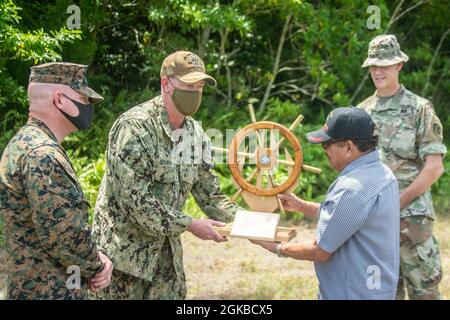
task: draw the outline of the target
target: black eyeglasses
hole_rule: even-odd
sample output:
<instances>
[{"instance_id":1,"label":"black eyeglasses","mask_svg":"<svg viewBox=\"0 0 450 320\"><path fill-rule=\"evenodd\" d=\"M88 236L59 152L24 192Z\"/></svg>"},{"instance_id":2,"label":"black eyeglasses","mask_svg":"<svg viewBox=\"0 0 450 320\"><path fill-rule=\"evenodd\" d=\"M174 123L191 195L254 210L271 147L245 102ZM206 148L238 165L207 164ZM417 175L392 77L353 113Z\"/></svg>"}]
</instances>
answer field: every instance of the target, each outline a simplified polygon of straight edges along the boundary
<instances>
[{"instance_id":1,"label":"black eyeglasses","mask_svg":"<svg viewBox=\"0 0 450 320\"><path fill-rule=\"evenodd\" d=\"M345 138L339 138L337 139L332 139L328 141L322 143L323 149L327 149L333 144L344 141L349 140Z\"/></svg>"}]
</instances>

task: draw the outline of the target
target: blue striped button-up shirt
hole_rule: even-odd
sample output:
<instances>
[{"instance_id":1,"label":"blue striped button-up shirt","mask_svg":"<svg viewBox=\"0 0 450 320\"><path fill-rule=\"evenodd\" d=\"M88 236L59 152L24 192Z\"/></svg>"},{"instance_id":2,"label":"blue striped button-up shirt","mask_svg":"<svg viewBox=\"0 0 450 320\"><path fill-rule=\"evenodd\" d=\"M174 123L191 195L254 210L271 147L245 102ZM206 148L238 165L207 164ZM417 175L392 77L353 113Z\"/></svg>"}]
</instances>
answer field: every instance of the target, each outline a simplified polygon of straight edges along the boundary
<instances>
[{"instance_id":1,"label":"blue striped button-up shirt","mask_svg":"<svg viewBox=\"0 0 450 320\"><path fill-rule=\"evenodd\" d=\"M389 168L381 162L378 151L373 151L362 156L350 163L328 189L325 201L321 203L316 236L318 246L325 251L333 254L327 262L314 264L319 282L319 299L395 299L399 270L399 224L400 220L399 195L397 180Z\"/></svg>"}]
</instances>

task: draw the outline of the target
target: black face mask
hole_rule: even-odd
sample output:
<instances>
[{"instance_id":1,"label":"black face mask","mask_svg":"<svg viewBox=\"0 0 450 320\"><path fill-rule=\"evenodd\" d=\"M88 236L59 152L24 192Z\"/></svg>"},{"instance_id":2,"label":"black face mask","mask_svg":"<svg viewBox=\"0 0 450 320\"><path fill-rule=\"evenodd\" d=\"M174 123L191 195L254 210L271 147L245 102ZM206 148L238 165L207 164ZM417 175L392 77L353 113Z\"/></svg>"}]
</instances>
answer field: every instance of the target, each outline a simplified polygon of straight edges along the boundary
<instances>
[{"instance_id":1,"label":"black face mask","mask_svg":"<svg viewBox=\"0 0 450 320\"><path fill-rule=\"evenodd\" d=\"M73 102L79 111L79 115L75 117L72 116L61 110L61 111L66 118L79 130L84 130L90 127L91 124L94 116L94 108L92 104L83 104L70 98L63 94L61 95L63 95L68 99Z\"/></svg>"}]
</instances>

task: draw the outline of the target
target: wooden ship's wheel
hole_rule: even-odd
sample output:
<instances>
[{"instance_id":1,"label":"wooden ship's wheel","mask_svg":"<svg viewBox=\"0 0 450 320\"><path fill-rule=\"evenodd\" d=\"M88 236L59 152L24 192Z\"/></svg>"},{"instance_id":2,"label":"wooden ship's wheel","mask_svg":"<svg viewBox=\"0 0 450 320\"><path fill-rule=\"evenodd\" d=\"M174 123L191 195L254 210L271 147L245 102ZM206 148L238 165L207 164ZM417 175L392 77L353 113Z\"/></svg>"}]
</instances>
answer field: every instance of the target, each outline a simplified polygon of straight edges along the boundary
<instances>
[{"instance_id":1,"label":"wooden ship's wheel","mask_svg":"<svg viewBox=\"0 0 450 320\"><path fill-rule=\"evenodd\" d=\"M292 131L303 120L303 116L299 115L289 128L275 122L265 121L257 122L251 104L249 109L252 122L237 133L233 138L228 149L212 147L213 152L225 152L228 156L227 161L232 174L233 181L238 191L230 198L234 202L241 195L252 211L273 212L277 209L284 213L283 205L276 195L282 193L291 193L298 185L298 178L302 171L307 171L320 174L321 169L303 164L303 155L301 145Z\"/></svg>"}]
</instances>

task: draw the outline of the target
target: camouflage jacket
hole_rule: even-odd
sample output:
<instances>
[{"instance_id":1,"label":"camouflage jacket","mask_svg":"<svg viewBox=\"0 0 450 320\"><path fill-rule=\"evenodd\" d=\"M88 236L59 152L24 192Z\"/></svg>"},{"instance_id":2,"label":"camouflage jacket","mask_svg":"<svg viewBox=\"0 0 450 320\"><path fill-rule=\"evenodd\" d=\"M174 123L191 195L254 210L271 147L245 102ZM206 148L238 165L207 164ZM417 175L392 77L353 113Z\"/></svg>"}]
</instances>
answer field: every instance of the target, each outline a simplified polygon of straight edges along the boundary
<instances>
[{"instance_id":1,"label":"camouflage jacket","mask_svg":"<svg viewBox=\"0 0 450 320\"><path fill-rule=\"evenodd\" d=\"M182 129L174 130L169 122L162 98L159 96L127 111L118 118L111 129L106 153L107 159L107 169L102 181L95 210L94 234L98 240L99 245L113 262L116 269L151 282L158 265L158 259L171 259L178 277L184 281L183 258L182 246L180 236L193 220L181 211L191 192L200 208L211 218L222 221L230 221L239 207L229 201L225 195L220 192L218 179L212 172L212 159L209 139L198 123L190 117L186 117ZM171 252L161 251L166 240L170 242Z\"/></svg>"},{"instance_id":2,"label":"camouflage jacket","mask_svg":"<svg viewBox=\"0 0 450 320\"><path fill-rule=\"evenodd\" d=\"M433 154L445 154L447 149L443 142L443 133L441 124L430 101L418 96L401 86L400 90L394 96L387 98L378 97L375 93L357 106L368 112L377 126L379 138L379 144L382 160L394 172L399 184L400 191L406 189L418 175L423 168L426 155ZM420 215L434 217L434 212L431 195L429 190L401 210L401 217Z\"/></svg>"},{"instance_id":3,"label":"camouflage jacket","mask_svg":"<svg viewBox=\"0 0 450 320\"><path fill-rule=\"evenodd\" d=\"M76 299L85 297L87 284L85 279L90 279L98 272L102 265L98 257L97 248L91 236L88 221L88 205L65 151L58 143L54 135L44 123L31 117L9 143L3 153L0 164L0 212L4 220L4 226L9 275L8 284L8 299ZM81 289L71 289L65 285L72 274L77 273L70 266L78 267L81 275ZM76 285L76 280L70 285Z\"/></svg>"}]
</instances>

